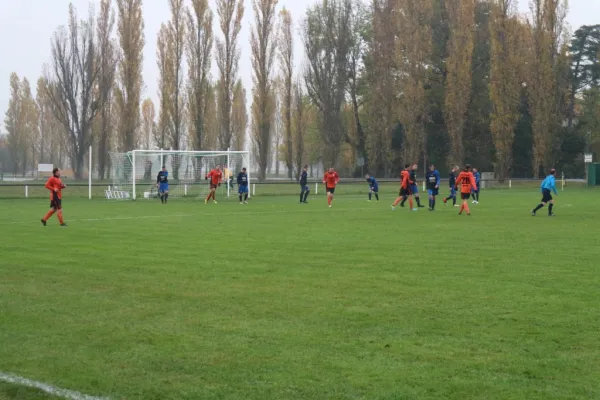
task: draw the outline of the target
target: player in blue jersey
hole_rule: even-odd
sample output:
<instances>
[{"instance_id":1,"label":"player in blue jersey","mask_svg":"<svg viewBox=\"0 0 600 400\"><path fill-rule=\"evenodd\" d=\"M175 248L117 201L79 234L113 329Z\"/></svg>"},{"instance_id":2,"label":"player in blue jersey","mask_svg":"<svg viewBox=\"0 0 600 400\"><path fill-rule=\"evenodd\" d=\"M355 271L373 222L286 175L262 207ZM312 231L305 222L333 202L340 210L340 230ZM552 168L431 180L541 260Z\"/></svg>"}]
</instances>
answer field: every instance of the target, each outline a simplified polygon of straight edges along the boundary
<instances>
[{"instance_id":1,"label":"player in blue jersey","mask_svg":"<svg viewBox=\"0 0 600 400\"><path fill-rule=\"evenodd\" d=\"M450 192L449 196L444 199L443 201L445 205L447 205L447 201L451 199L453 200L453 206L455 207L459 207L456 203L456 174L460 167L456 166L455 166L449 174L449 186Z\"/></svg>"},{"instance_id":2,"label":"player in blue jersey","mask_svg":"<svg viewBox=\"0 0 600 400\"><path fill-rule=\"evenodd\" d=\"M161 203L166 204L167 202L169 192L168 177L168 173L165 166L163 165L157 176L157 181L156 185L160 199L161 199Z\"/></svg>"},{"instance_id":3,"label":"player in blue jersey","mask_svg":"<svg viewBox=\"0 0 600 400\"><path fill-rule=\"evenodd\" d=\"M241 172L237 175L238 192L239 196L240 204L248 204L249 184L247 172L247 168L242 168Z\"/></svg>"},{"instance_id":4,"label":"player in blue jersey","mask_svg":"<svg viewBox=\"0 0 600 400\"><path fill-rule=\"evenodd\" d=\"M308 170L308 165L304 165L304 167L301 173L300 178L301 193L300 194L300 203L307 203L307 198L310 192L310 191L307 180L308 180L307 172Z\"/></svg>"},{"instance_id":5,"label":"player in blue jersey","mask_svg":"<svg viewBox=\"0 0 600 400\"><path fill-rule=\"evenodd\" d=\"M410 172L410 190L412 194L416 201L418 209L419 208L423 208L424 207L420 202L420 197L418 193L418 184L416 174L418 167L417 163L413 164L409 172ZM416 210L417 208L416 208L412 210Z\"/></svg>"},{"instance_id":6,"label":"player in blue jersey","mask_svg":"<svg viewBox=\"0 0 600 400\"><path fill-rule=\"evenodd\" d=\"M540 204L536 208L532 210L532 216L535 216L537 211L544 207L547 204L549 204L548 212L548 216L556 216L553 212L554 200L552 197L552 192L556 195L558 195L556 187L556 173L555 169L551 169L549 174L544 180L541 185L542 199Z\"/></svg>"},{"instance_id":7,"label":"player in blue jersey","mask_svg":"<svg viewBox=\"0 0 600 400\"><path fill-rule=\"evenodd\" d=\"M373 193L374 194L377 202L379 202L378 187L378 183L376 179L368 174L366 176L366 180L369 185L370 189L368 197L369 198L369 202L371 202L372 198Z\"/></svg>"},{"instance_id":8,"label":"player in blue jersey","mask_svg":"<svg viewBox=\"0 0 600 400\"><path fill-rule=\"evenodd\" d=\"M473 168L473 174L475 178L476 190L475 188L472 192L473 204L478 204L479 200L479 196L481 184L481 175L476 168Z\"/></svg>"},{"instance_id":9,"label":"player in blue jersey","mask_svg":"<svg viewBox=\"0 0 600 400\"><path fill-rule=\"evenodd\" d=\"M439 193L439 188L441 177L434 164L429 165L429 170L426 175L426 183L428 191L429 201L429 211L434 211L436 202L436 197Z\"/></svg>"}]
</instances>

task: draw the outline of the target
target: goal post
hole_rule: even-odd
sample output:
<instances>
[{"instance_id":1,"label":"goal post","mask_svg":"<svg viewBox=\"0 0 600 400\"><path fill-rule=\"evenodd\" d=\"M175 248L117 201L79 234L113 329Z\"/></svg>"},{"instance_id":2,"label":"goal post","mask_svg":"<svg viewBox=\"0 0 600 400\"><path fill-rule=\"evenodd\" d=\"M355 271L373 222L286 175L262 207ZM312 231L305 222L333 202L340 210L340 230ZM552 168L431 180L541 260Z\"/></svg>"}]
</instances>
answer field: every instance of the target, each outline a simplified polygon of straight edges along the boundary
<instances>
[{"instance_id":1,"label":"goal post","mask_svg":"<svg viewBox=\"0 0 600 400\"><path fill-rule=\"evenodd\" d=\"M135 200L139 198L153 198L158 197L156 186L156 177L164 165L168 173L170 198L195 198L206 196L209 191L209 186L204 176L217 165L221 165L223 173L223 183L218 190L218 196L224 196L229 197L236 182L235 177L242 168L246 168L249 180L251 176L250 155L248 151L187 151L165 150L135 150L125 153L110 153L113 182L112 190L129 193L128 198Z\"/></svg>"}]
</instances>

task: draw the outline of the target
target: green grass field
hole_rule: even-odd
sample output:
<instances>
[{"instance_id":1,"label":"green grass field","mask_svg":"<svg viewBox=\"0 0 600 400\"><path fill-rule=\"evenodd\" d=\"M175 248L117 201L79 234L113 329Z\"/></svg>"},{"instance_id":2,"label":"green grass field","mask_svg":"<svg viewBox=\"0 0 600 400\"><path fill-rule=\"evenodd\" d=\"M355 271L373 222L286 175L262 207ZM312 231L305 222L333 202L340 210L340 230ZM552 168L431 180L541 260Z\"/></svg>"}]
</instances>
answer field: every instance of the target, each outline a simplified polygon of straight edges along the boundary
<instances>
[{"instance_id":1,"label":"green grass field","mask_svg":"<svg viewBox=\"0 0 600 400\"><path fill-rule=\"evenodd\" d=\"M46 199L0 200L0 254L0 371L95 396L133 400L204 399L358 399L381 400L418 399L600 399L600 190L568 189L559 195L554 218L547 218L545 208L534 218L528 213L541 196L534 190L486 190L469 217L457 217L457 209L439 204L436 212L389 209L395 193L383 194L381 203L366 203L366 195L340 193L330 210L321 194L304 206L291 196L256 196L248 206L225 200L217 205L194 201L172 201L164 207L158 201L116 202L64 198L64 212L69 228L60 228L55 218L44 229L38 222L49 206ZM5 383L0 385L0 399L54 399L40 392Z\"/></svg>"}]
</instances>

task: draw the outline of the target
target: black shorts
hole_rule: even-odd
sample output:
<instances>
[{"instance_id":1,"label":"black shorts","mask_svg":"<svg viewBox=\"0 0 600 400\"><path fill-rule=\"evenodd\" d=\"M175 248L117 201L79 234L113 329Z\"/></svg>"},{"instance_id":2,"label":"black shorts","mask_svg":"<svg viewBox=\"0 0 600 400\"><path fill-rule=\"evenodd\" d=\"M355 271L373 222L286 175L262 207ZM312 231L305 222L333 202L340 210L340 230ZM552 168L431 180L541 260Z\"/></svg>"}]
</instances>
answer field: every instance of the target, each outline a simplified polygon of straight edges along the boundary
<instances>
[{"instance_id":1,"label":"black shorts","mask_svg":"<svg viewBox=\"0 0 600 400\"><path fill-rule=\"evenodd\" d=\"M461 193L461 199L466 200L468 200L471 196L471 194L469 193Z\"/></svg>"},{"instance_id":2,"label":"black shorts","mask_svg":"<svg viewBox=\"0 0 600 400\"><path fill-rule=\"evenodd\" d=\"M334 194L335 192L335 188L326 188L326 192L329 193Z\"/></svg>"},{"instance_id":3,"label":"black shorts","mask_svg":"<svg viewBox=\"0 0 600 400\"><path fill-rule=\"evenodd\" d=\"M550 190L544 189L542 191L543 196L541 202L543 203L547 203L553 200Z\"/></svg>"},{"instance_id":4,"label":"black shorts","mask_svg":"<svg viewBox=\"0 0 600 400\"><path fill-rule=\"evenodd\" d=\"M58 210L62 209L62 200L60 199L56 196L54 196L50 203L50 208Z\"/></svg>"},{"instance_id":5,"label":"black shorts","mask_svg":"<svg viewBox=\"0 0 600 400\"><path fill-rule=\"evenodd\" d=\"M401 197L406 196L410 196L412 194L410 190L411 189L405 188L401 188L399 194Z\"/></svg>"},{"instance_id":6,"label":"black shorts","mask_svg":"<svg viewBox=\"0 0 600 400\"><path fill-rule=\"evenodd\" d=\"M210 184L210 189L217 189L218 185Z\"/></svg>"}]
</instances>

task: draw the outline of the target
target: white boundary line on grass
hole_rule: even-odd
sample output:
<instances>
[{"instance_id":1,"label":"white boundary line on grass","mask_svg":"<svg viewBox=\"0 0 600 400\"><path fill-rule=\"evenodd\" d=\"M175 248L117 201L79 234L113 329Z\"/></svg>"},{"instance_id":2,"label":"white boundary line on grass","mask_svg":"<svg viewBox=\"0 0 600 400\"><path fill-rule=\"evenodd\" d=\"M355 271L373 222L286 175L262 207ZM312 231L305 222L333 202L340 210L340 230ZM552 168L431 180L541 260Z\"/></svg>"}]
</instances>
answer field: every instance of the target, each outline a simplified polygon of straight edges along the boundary
<instances>
[{"instance_id":1,"label":"white boundary line on grass","mask_svg":"<svg viewBox=\"0 0 600 400\"><path fill-rule=\"evenodd\" d=\"M37 389L54 396L60 397L71 400L109 400L109 398L92 396L87 395L74 391L55 387L51 385L21 377L16 375L0 372L0 381Z\"/></svg>"}]
</instances>

